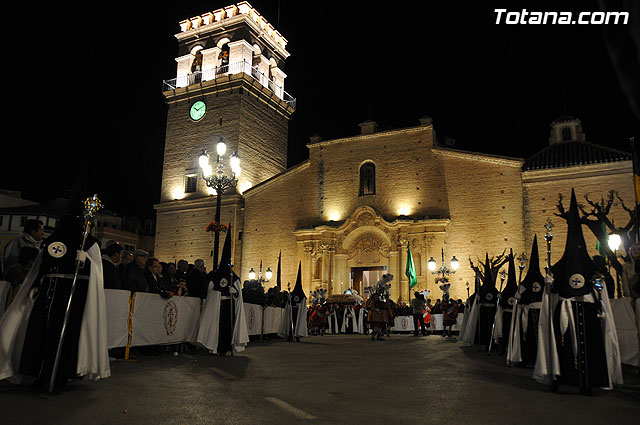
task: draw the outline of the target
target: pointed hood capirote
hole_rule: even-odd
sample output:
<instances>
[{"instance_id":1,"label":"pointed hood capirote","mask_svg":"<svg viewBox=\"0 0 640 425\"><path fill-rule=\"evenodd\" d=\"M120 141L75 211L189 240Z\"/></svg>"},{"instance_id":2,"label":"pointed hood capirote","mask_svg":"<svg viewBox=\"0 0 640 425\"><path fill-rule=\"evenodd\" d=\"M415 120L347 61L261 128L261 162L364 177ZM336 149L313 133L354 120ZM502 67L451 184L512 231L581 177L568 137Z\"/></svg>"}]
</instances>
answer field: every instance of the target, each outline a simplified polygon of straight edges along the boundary
<instances>
[{"instance_id":1,"label":"pointed hood capirote","mask_svg":"<svg viewBox=\"0 0 640 425\"><path fill-rule=\"evenodd\" d=\"M48 271L53 270L53 267L61 273L71 273L75 270L76 256L76 251L81 248L83 236L84 197L86 196L86 189L88 169L85 164L77 176L72 190L70 196L65 205L63 213L54 230L42 243L43 254L41 268ZM88 250L97 240L88 234L84 248Z\"/></svg>"},{"instance_id":2,"label":"pointed hood capirote","mask_svg":"<svg viewBox=\"0 0 640 425\"><path fill-rule=\"evenodd\" d=\"M526 275L521 282L521 286L525 289L521 296L520 303L523 304L529 304L533 302L539 302L542 300L544 285L544 276L540 270L540 263L537 238L537 235L534 235L533 243L529 260L529 267Z\"/></svg>"},{"instance_id":3,"label":"pointed hood capirote","mask_svg":"<svg viewBox=\"0 0 640 425\"><path fill-rule=\"evenodd\" d=\"M492 275L491 267L491 263L487 252L486 256L484 268L484 274L482 284L480 288L480 293L481 297L480 302L492 302L495 304L497 295L499 291L496 287L495 279Z\"/></svg>"},{"instance_id":4,"label":"pointed hood capirote","mask_svg":"<svg viewBox=\"0 0 640 425\"><path fill-rule=\"evenodd\" d=\"M228 294L229 286L235 281L240 279L232 270L231 251L231 226L230 224L225 237L225 240L219 264L217 270L209 274L209 279L214 283L214 289Z\"/></svg>"},{"instance_id":5,"label":"pointed hood capirote","mask_svg":"<svg viewBox=\"0 0 640 425\"><path fill-rule=\"evenodd\" d=\"M592 260L588 253L581 226L581 221L578 214L578 207L575 195L575 191L572 188L570 207L566 216L568 228L565 249L562 258L551 268L554 280L553 286L562 298L570 298L575 296L579 296L591 293L593 286L593 279L599 271L597 266Z\"/></svg>"},{"instance_id":6,"label":"pointed hood capirote","mask_svg":"<svg viewBox=\"0 0 640 425\"><path fill-rule=\"evenodd\" d=\"M515 261L512 248L509 255L508 266L508 274L506 286L502 290L500 305L501 304L502 308L511 308L515 301L515 295L518 288L516 273Z\"/></svg>"},{"instance_id":7,"label":"pointed hood capirote","mask_svg":"<svg viewBox=\"0 0 640 425\"><path fill-rule=\"evenodd\" d=\"M296 283L292 292L291 291L292 301L294 303L298 303L302 301L306 298L306 296L304 292L302 287L301 266L301 261L299 264L297 276Z\"/></svg>"}]
</instances>

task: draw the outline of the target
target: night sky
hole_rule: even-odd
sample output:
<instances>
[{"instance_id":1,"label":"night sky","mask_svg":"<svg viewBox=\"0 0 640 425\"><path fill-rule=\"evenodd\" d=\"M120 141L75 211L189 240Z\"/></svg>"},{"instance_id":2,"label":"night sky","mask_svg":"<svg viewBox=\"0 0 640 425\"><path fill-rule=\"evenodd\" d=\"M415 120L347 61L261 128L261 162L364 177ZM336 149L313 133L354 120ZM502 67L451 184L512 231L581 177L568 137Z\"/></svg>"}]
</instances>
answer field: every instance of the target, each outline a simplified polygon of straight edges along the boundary
<instances>
[{"instance_id":1,"label":"night sky","mask_svg":"<svg viewBox=\"0 0 640 425\"><path fill-rule=\"evenodd\" d=\"M432 116L438 137L455 138L455 148L526 159L547 145L551 120L565 114L580 118L588 141L629 151L628 140L639 127L619 83L603 39L603 25L496 25L494 9L550 11L577 10L567 2L540 3L490 2L475 6L469 2L384 2L256 0L249 2L288 40L285 90L297 99L297 109L289 126L289 167L307 158L306 143L315 132L327 139L351 136L359 133L358 123L372 118L383 130L417 125L419 117ZM1 188L23 191L24 196L39 201L67 195L83 160L91 160L88 190L102 196L107 208L127 215L154 216L153 204L159 202L166 113L166 106L161 92L162 80L176 77L178 21L232 4L224 1L190 2L184 5L103 3L88 8L40 9L18 14L11 25L10 56L17 66L5 82L7 95L17 103L9 108L8 124L20 124L19 133L5 136ZM597 2L581 2L581 11L599 11ZM33 22L24 19L27 13L35 13Z\"/></svg>"}]
</instances>

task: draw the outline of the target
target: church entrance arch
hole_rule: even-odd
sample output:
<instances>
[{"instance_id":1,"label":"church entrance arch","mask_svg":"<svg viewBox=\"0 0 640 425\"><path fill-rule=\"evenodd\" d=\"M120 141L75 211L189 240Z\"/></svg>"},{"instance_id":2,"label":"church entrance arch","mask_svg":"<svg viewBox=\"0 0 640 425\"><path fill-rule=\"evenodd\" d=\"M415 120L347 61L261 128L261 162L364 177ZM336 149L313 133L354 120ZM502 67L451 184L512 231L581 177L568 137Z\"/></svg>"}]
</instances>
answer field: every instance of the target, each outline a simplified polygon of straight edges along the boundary
<instances>
[{"instance_id":1,"label":"church entrance arch","mask_svg":"<svg viewBox=\"0 0 640 425\"><path fill-rule=\"evenodd\" d=\"M374 267L351 267L350 276L350 287L365 299L369 297L370 293L368 288L374 285L378 282L383 274L387 272L387 266L376 266Z\"/></svg>"},{"instance_id":2,"label":"church entrance arch","mask_svg":"<svg viewBox=\"0 0 640 425\"><path fill-rule=\"evenodd\" d=\"M394 301L400 299L408 302L411 298L407 279L404 274L407 258L407 244L410 240L420 287L427 288L432 274L426 275L426 260L441 249L449 219L420 219L387 221L374 208L367 206L360 206L346 220L337 226L324 224L309 228L303 228L295 231L299 257L302 263L304 290L309 292L320 287L327 289L329 295L342 293L351 287L357 290L363 297L365 287L376 283L383 273L391 273L394 277L391 283L391 296Z\"/></svg>"}]
</instances>

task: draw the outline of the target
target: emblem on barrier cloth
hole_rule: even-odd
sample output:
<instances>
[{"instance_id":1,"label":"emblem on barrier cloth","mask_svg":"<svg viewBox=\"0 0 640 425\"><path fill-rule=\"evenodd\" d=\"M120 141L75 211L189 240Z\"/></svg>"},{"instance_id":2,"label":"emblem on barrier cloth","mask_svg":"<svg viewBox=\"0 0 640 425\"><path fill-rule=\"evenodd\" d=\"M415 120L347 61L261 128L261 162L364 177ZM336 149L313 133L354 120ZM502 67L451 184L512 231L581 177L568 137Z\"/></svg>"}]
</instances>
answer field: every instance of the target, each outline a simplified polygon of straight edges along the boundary
<instances>
[{"instance_id":1,"label":"emblem on barrier cloth","mask_svg":"<svg viewBox=\"0 0 640 425\"><path fill-rule=\"evenodd\" d=\"M167 336L173 335L176 329L178 318L178 310L177 305L172 301L170 300L166 303L163 314L165 330L166 330Z\"/></svg>"},{"instance_id":2,"label":"emblem on barrier cloth","mask_svg":"<svg viewBox=\"0 0 640 425\"><path fill-rule=\"evenodd\" d=\"M409 323L407 319L403 317L401 323L402 329L406 330L408 327L408 323Z\"/></svg>"},{"instance_id":3,"label":"emblem on barrier cloth","mask_svg":"<svg viewBox=\"0 0 640 425\"><path fill-rule=\"evenodd\" d=\"M248 324L248 328L252 330L253 330L256 319L254 310L252 309L249 310Z\"/></svg>"}]
</instances>

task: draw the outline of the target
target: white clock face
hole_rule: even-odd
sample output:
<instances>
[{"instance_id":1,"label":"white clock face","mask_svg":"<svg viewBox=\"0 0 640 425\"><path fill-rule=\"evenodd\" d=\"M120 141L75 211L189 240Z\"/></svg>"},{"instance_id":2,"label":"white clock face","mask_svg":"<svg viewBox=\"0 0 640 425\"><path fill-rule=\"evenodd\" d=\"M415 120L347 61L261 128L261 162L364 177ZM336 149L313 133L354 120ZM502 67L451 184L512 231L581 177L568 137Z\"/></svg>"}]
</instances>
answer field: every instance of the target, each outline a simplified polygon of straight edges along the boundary
<instances>
[{"instance_id":1,"label":"white clock face","mask_svg":"<svg viewBox=\"0 0 640 425\"><path fill-rule=\"evenodd\" d=\"M199 120L205 115L206 111L206 103L200 100L193 103L190 109L190 116L194 121L198 121Z\"/></svg>"}]
</instances>

